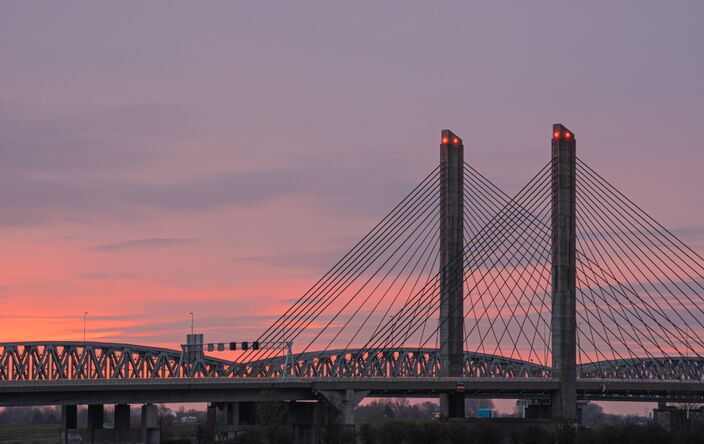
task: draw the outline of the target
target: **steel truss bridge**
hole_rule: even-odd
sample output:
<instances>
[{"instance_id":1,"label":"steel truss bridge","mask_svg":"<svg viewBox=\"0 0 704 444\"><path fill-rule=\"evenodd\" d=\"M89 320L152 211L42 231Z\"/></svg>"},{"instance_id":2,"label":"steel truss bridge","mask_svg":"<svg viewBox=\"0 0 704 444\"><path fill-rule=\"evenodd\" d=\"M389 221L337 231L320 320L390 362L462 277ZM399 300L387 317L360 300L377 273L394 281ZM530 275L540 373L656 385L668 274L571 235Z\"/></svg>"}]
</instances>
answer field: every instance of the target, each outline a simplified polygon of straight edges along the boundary
<instances>
[{"instance_id":1,"label":"steel truss bridge","mask_svg":"<svg viewBox=\"0 0 704 444\"><path fill-rule=\"evenodd\" d=\"M509 397L546 395L558 385L551 375L551 368L530 362L472 352L465 352L462 377L440 377L441 367L438 349L386 349L372 353L362 350L332 350L324 354L313 352L296 355L291 360L282 356L245 364L204 356L188 362L183 351L127 344L96 342L27 342L23 343L0 343L0 378L4 389L0 394L0 404L31 404L56 402L58 393L67 390L72 393L83 393L87 404L98 387L101 391L95 402L108 397L117 403L125 396L143 403L163 396L164 401L213 401L213 391L246 392L256 389L284 387L299 391L297 398L309 399L314 386L339 389L337 383L379 396L435 395L445 390L455 390L459 382L465 384L465 391L476 396ZM606 362L579 365L580 399L671 400L703 401L704 359L682 359L662 358L656 361ZM233 393L222 399L237 399L237 394ZM174 385L186 387L186 391L175 389Z\"/></svg>"},{"instance_id":2,"label":"steel truss bridge","mask_svg":"<svg viewBox=\"0 0 704 444\"><path fill-rule=\"evenodd\" d=\"M268 378L272 379L329 378L418 378L439 377L441 373L439 349L415 349L407 348L378 350L372 353L364 350L332 350L325 353L311 352L294 355L291 360L285 355L245 364L204 356L189 361L182 351L128 344L95 342L28 342L24 343L0 343L0 381L66 381L167 379L176 380L194 378ZM613 380L638 380L704 382L704 358L663 358L655 360L639 359L629 361L607 361L579 365L578 377L582 379ZM473 352L465 352L462 378L551 378L551 368L531 362Z\"/></svg>"},{"instance_id":3,"label":"steel truss bridge","mask_svg":"<svg viewBox=\"0 0 704 444\"><path fill-rule=\"evenodd\" d=\"M557 417L572 418L576 399L704 402L704 259L576 156L575 135L558 123L554 125L549 162L517 193L510 197L464 160L463 140L446 129L441 136L441 163L358 243L259 337L261 344L296 341L296 351L287 355L268 348L242 351L232 360L207 355L197 334L180 350L106 342L0 342L0 405L258 400L269 399L316 399L316 393L348 391L375 396L440 396L449 417L463 414L457 400L469 396L544 399Z\"/></svg>"}]
</instances>

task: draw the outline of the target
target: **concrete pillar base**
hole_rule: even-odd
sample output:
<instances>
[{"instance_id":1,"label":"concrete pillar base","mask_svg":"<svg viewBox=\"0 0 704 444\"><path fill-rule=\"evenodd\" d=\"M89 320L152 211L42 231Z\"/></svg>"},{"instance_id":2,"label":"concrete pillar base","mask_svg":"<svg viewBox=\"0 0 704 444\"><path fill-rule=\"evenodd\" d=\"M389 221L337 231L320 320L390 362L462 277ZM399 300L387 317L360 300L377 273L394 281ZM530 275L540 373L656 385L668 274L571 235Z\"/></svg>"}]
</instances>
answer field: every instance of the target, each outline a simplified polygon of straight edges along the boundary
<instances>
[{"instance_id":1,"label":"concrete pillar base","mask_svg":"<svg viewBox=\"0 0 704 444\"><path fill-rule=\"evenodd\" d=\"M61 430L76 429L77 427L77 405L61 405Z\"/></svg>"},{"instance_id":2,"label":"concrete pillar base","mask_svg":"<svg viewBox=\"0 0 704 444\"><path fill-rule=\"evenodd\" d=\"M160 440L160 431L158 421L158 415L157 406L153 404L146 404L142 406L141 428L142 426L142 442L145 444L159 444Z\"/></svg>"},{"instance_id":3,"label":"concrete pillar base","mask_svg":"<svg viewBox=\"0 0 704 444\"><path fill-rule=\"evenodd\" d=\"M206 443L210 444L215 442L215 433L217 414L217 407L215 403L210 403L207 407L206 420Z\"/></svg>"},{"instance_id":4,"label":"concrete pillar base","mask_svg":"<svg viewBox=\"0 0 704 444\"><path fill-rule=\"evenodd\" d=\"M77 405L61 405L61 431L60 435L62 443L68 442L68 434L69 430L73 430L77 429Z\"/></svg>"},{"instance_id":5,"label":"concrete pillar base","mask_svg":"<svg viewBox=\"0 0 704 444\"><path fill-rule=\"evenodd\" d=\"M225 426L235 426L239 425L240 421L240 403L236 402L228 402L223 405L224 421Z\"/></svg>"},{"instance_id":6,"label":"concrete pillar base","mask_svg":"<svg viewBox=\"0 0 704 444\"><path fill-rule=\"evenodd\" d=\"M686 427L687 419L687 411L678 408L665 406L664 408L657 408L653 410L653 420L666 430L671 433L679 431Z\"/></svg>"},{"instance_id":7,"label":"concrete pillar base","mask_svg":"<svg viewBox=\"0 0 704 444\"><path fill-rule=\"evenodd\" d=\"M294 444L316 444L319 442L320 422L320 407L318 402L300 402L292 401L289 405L289 419L293 428L293 435Z\"/></svg>"}]
</instances>

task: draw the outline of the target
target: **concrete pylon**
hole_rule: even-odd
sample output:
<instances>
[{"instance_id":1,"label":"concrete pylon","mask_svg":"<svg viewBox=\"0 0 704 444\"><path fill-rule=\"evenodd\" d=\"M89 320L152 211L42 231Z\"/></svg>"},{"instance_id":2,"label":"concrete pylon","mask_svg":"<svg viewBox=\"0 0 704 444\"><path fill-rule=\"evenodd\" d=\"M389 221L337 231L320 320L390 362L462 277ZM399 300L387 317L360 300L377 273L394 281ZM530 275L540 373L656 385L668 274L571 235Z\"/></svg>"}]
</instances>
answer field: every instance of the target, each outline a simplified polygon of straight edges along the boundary
<instances>
[{"instance_id":1,"label":"concrete pylon","mask_svg":"<svg viewBox=\"0 0 704 444\"><path fill-rule=\"evenodd\" d=\"M146 404L142 406L141 413L141 430L142 442L145 444L158 444L160 441L160 432L158 420L158 413L157 406L153 404Z\"/></svg>"},{"instance_id":2,"label":"concrete pylon","mask_svg":"<svg viewBox=\"0 0 704 444\"><path fill-rule=\"evenodd\" d=\"M561 124L554 124L552 144L552 374L559 382L559 388L552 398L552 410L553 418L571 422L576 421L577 414L576 409L576 143L574 133Z\"/></svg>"},{"instance_id":3,"label":"concrete pylon","mask_svg":"<svg viewBox=\"0 0 704 444\"><path fill-rule=\"evenodd\" d=\"M61 405L61 439L63 443L68 442L68 431L77 429L77 405Z\"/></svg>"},{"instance_id":4,"label":"concrete pylon","mask_svg":"<svg viewBox=\"0 0 704 444\"><path fill-rule=\"evenodd\" d=\"M104 405L100 404L89 404L87 412L87 427L89 430L100 429L104 428Z\"/></svg>"},{"instance_id":5,"label":"concrete pylon","mask_svg":"<svg viewBox=\"0 0 704 444\"><path fill-rule=\"evenodd\" d=\"M463 208L464 160L462 140L451 131L442 129L440 151L441 158L440 169L440 252L441 256L440 273L440 328L439 335L441 368L440 376L461 378L463 374L464 348L463 274L464 268L463 253L464 249L463 228ZM464 417L464 393L441 394L440 403L442 415L446 417Z\"/></svg>"},{"instance_id":6,"label":"concrete pylon","mask_svg":"<svg viewBox=\"0 0 704 444\"><path fill-rule=\"evenodd\" d=\"M129 404L118 404L114 406L114 421L113 421L115 429L129 429L131 426L131 410Z\"/></svg>"},{"instance_id":7,"label":"concrete pylon","mask_svg":"<svg viewBox=\"0 0 704 444\"><path fill-rule=\"evenodd\" d=\"M206 443L211 444L215 442L216 423L217 417L217 407L215 403L209 403L207 407L206 414Z\"/></svg>"}]
</instances>

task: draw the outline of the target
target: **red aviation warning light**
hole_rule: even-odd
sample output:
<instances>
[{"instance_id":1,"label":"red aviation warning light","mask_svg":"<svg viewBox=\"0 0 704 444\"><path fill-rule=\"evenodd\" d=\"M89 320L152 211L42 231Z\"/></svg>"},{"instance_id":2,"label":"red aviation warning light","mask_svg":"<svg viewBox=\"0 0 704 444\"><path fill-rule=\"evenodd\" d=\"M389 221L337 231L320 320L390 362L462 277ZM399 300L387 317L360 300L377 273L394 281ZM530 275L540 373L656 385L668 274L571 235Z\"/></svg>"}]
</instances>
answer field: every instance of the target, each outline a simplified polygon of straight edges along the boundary
<instances>
[{"instance_id":1,"label":"red aviation warning light","mask_svg":"<svg viewBox=\"0 0 704 444\"><path fill-rule=\"evenodd\" d=\"M450 130L448 129L443 129L441 133L441 145L451 148L458 149L462 148L462 139Z\"/></svg>"},{"instance_id":2,"label":"red aviation warning light","mask_svg":"<svg viewBox=\"0 0 704 444\"><path fill-rule=\"evenodd\" d=\"M574 134L568 129L561 124L553 124L553 140L559 140L574 141Z\"/></svg>"}]
</instances>

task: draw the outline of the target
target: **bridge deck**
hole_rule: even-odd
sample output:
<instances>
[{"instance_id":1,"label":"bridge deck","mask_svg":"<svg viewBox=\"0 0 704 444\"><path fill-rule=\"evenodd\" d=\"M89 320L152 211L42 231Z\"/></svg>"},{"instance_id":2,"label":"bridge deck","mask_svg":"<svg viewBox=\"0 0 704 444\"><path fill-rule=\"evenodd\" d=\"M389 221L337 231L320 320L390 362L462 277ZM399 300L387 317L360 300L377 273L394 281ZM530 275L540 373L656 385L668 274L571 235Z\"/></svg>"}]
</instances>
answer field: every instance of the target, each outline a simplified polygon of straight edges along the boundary
<instances>
[{"instance_id":1,"label":"bridge deck","mask_svg":"<svg viewBox=\"0 0 704 444\"><path fill-rule=\"evenodd\" d=\"M292 400L315 400L319 391L353 390L363 392L368 392L368 396L435 397L442 393L456 392L459 383L465 384L463 389L467 397L506 398L546 398L557 389L557 383L554 379L536 378L432 378L334 378L244 379L203 378L119 380L27 381L4 382L0 390L0 406L24 405L145 403ZM689 402L704 402L704 382L670 381L604 380L578 380L577 385L578 398L588 400L652 401L663 400Z\"/></svg>"}]
</instances>

